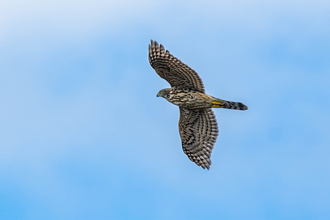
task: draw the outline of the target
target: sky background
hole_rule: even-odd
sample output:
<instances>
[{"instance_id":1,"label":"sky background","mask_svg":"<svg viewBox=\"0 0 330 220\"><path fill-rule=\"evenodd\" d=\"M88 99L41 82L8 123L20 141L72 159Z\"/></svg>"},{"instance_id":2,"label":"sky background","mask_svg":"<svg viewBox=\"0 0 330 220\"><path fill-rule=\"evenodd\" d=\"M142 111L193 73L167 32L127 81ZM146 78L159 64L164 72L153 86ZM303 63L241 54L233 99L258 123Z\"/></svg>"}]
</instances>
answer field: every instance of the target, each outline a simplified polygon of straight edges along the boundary
<instances>
[{"instance_id":1,"label":"sky background","mask_svg":"<svg viewBox=\"0 0 330 220\"><path fill-rule=\"evenodd\" d=\"M2 0L0 4L0 219L305 219L330 219L330 213L330 127L330 1L314 0L254 0L154 1L148 0L132 1L82 1L74 0L60 1L19 1ZM159 77L149 65L147 49L151 39L156 40L177 57L199 73L209 94L224 99L243 102L249 107L249 111L214 110L219 126L219 136L212 154L211 170L204 170L192 163L182 151L178 129L179 109L156 95L158 91L170 85Z\"/></svg>"}]
</instances>

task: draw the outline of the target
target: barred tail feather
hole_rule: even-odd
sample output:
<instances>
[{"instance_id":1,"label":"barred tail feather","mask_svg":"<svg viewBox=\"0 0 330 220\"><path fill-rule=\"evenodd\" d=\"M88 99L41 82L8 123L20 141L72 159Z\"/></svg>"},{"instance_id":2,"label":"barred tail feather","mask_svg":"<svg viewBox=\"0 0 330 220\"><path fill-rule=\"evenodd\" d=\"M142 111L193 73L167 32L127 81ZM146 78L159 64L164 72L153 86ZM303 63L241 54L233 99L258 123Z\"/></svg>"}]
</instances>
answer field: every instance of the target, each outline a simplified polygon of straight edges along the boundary
<instances>
[{"instance_id":1,"label":"barred tail feather","mask_svg":"<svg viewBox=\"0 0 330 220\"><path fill-rule=\"evenodd\" d=\"M224 108L228 109L243 110L247 110L248 108L247 106L240 102L236 102L228 101L216 98L214 98L214 100L212 102L212 108Z\"/></svg>"}]
</instances>

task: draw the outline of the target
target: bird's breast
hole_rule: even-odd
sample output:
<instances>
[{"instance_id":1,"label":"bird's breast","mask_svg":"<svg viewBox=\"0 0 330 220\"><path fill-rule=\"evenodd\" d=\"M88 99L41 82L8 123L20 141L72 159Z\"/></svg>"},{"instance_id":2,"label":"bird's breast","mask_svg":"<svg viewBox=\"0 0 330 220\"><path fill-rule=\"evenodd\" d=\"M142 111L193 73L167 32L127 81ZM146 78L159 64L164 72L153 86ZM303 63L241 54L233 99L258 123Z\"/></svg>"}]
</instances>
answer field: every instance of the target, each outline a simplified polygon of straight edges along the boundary
<instances>
[{"instance_id":1,"label":"bird's breast","mask_svg":"<svg viewBox=\"0 0 330 220\"><path fill-rule=\"evenodd\" d=\"M168 99L167 100L173 104L184 108L193 109L204 108L208 108L212 107L212 102L211 98L207 94L194 91L185 92L183 91L172 91L169 95Z\"/></svg>"}]
</instances>

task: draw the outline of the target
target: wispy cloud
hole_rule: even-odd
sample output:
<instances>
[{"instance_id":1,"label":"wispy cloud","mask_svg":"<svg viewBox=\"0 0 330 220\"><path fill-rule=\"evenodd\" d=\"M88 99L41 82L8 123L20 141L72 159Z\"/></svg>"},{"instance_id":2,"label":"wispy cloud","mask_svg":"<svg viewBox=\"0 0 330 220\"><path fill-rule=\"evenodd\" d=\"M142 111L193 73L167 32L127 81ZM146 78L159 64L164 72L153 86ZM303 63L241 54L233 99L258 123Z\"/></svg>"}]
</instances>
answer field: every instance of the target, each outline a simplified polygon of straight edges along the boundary
<instances>
[{"instance_id":1,"label":"wispy cloud","mask_svg":"<svg viewBox=\"0 0 330 220\"><path fill-rule=\"evenodd\" d=\"M329 49L329 3L325 1L155 1L55 1L51 2L29 1L3 1L0 11L0 95L0 151L0 183L3 187L0 192L7 206L0 206L0 217L7 218L172 218L319 218L328 217L329 173L327 169L329 109ZM246 112L217 109L215 113L219 122L220 134L212 156L213 163L210 171L205 171L191 163L182 151L177 126L179 114L177 107L155 97L159 90L170 85L155 74L147 61L147 45L150 39L158 40L172 53L197 71L205 83L207 92L220 98L242 101L250 107Z\"/></svg>"}]
</instances>

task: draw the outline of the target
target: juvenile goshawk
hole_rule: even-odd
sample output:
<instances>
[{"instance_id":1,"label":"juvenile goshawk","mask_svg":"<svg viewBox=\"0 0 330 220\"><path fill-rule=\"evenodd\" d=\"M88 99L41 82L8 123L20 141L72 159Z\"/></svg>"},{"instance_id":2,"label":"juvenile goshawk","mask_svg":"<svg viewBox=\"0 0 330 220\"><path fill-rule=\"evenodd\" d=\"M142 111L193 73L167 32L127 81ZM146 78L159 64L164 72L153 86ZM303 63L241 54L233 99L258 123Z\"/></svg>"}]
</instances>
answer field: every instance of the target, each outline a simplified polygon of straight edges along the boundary
<instances>
[{"instance_id":1,"label":"juvenile goshawk","mask_svg":"<svg viewBox=\"0 0 330 220\"><path fill-rule=\"evenodd\" d=\"M168 101L178 106L180 110L179 131L182 142L182 147L184 152L188 157L192 161L203 168L209 169L211 164L210 156L218 135L218 128L215 116L211 108L223 108L241 110L246 110L249 108L242 103L222 100L206 94L202 80L196 72L188 66L172 55L171 55L167 49L165 52L163 45L151 40L151 44L149 46L149 63L159 76L169 82L172 87L160 90L156 97L163 97Z\"/></svg>"}]
</instances>

